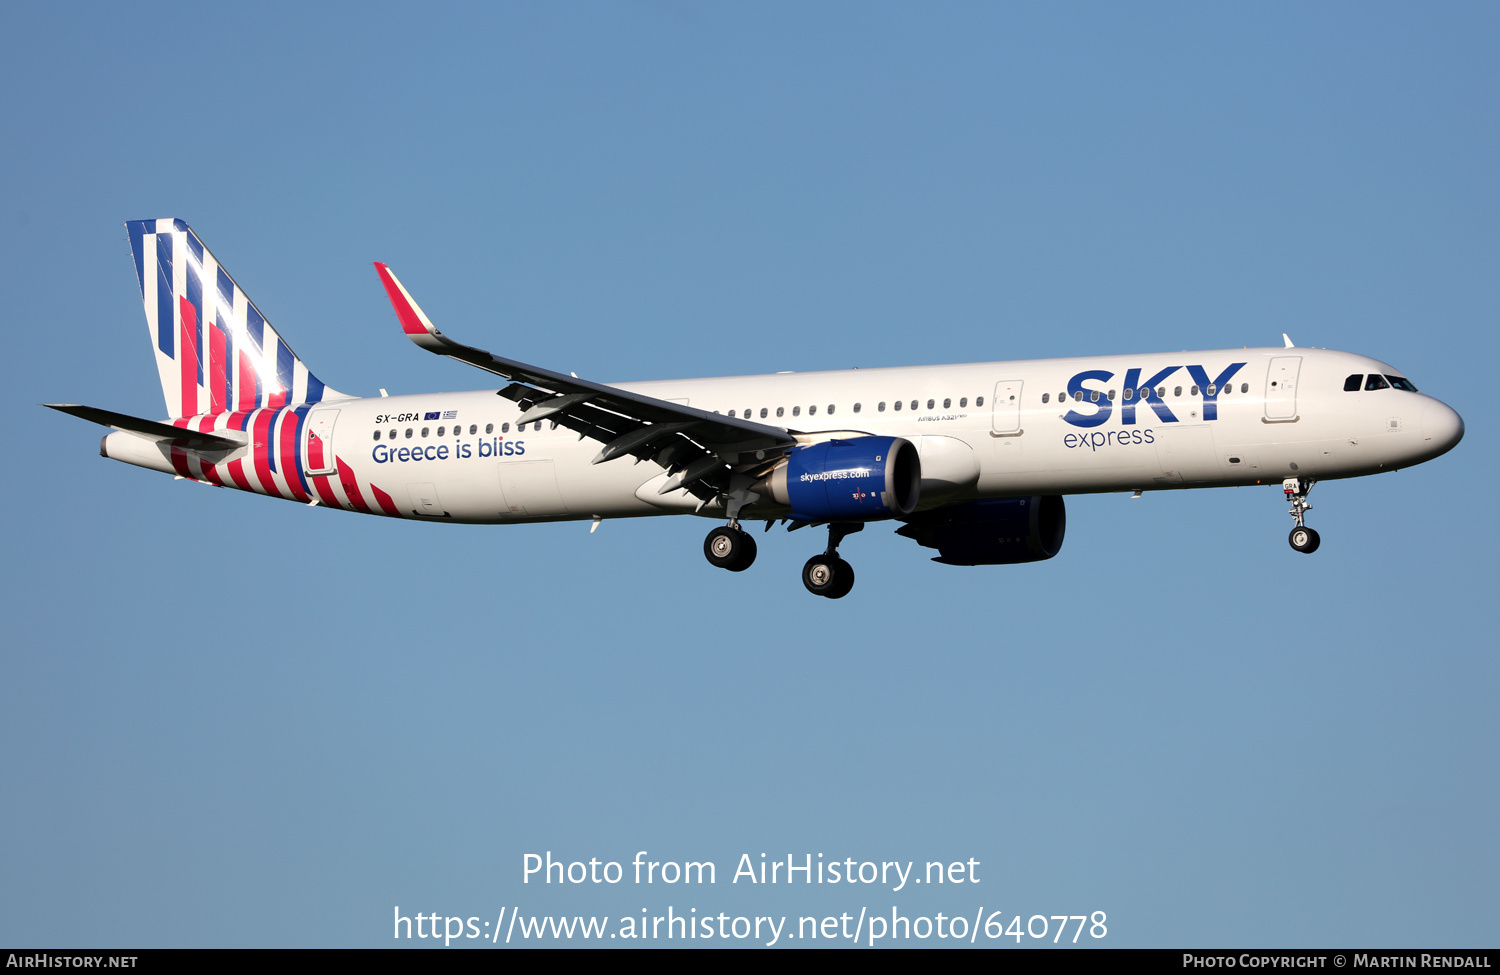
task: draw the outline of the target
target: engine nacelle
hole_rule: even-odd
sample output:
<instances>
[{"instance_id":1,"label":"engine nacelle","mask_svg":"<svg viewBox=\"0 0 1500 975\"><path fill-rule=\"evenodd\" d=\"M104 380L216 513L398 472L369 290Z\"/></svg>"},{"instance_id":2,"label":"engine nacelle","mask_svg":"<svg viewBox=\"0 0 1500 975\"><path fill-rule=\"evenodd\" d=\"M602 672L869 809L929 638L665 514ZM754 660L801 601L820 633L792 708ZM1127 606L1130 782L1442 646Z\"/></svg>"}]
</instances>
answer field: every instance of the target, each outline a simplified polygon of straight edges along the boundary
<instances>
[{"instance_id":1,"label":"engine nacelle","mask_svg":"<svg viewBox=\"0 0 1500 975\"><path fill-rule=\"evenodd\" d=\"M908 521L897 533L916 540L921 546L938 549L941 555L932 561L956 565L1012 564L1050 559L1060 550L1065 532L1065 506L1062 496L974 500L924 512Z\"/></svg>"},{"instance_id":2,"label":"engine nacelle","mask_svg":"<svg viewBox=\"0 0 1500 975\"><path fill-rule=\"evenodd\" d=\"M753 487L756 492L792 509L794 519L817 522L849 521L864 522L908 515L916 508L920 494L921 466L917 449L910 441L900 438L870 436L826 441L790 451L785 461Z\"/></svg>"}]
</instances>

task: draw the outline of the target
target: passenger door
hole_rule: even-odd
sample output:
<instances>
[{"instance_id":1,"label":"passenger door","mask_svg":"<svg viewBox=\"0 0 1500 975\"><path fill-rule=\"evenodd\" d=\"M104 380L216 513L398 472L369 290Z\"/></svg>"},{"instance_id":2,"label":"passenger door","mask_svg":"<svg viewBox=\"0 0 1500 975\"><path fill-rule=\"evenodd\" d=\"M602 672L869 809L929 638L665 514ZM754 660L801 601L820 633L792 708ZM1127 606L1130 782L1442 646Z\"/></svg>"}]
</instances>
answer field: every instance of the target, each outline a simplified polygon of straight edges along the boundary
<instances>
[{"instance_id":1,"label":"passenger door","mask_svg":"<svg viewBox=\"0 0 1500 975\"><path fill-rule=\"evenodd\" d=\"M336 472L336 461L333 449L333 430L340 411L336 409L315 409L308 415L304 448L304 470L307 475L328 475Z\"/></svg>"},{"instance_id":2,"label":"passenger door","mask_svg":"<svg viewBox=\"0 0 1500 975\"><path fill-rule=\"evenodd\" d=\"M1024 432L1021 427L1021 399L1023 382L1018 380L998 382L995 387L992 408L992 435L998 437L1017 436Z\"/></svg>"},{"instance_id":3,"label":"passenger door","mask_svg":"<svg viewBox=\"0 0 1500 975\"><path fill-rule=\"evenodd\" d=\"M1284 356L1272 358L1269 365L1265 395L1265 418L1274 421L1288 421L1297 419L1296 392L1301 356Z\"/></svg>"}]
</instances>

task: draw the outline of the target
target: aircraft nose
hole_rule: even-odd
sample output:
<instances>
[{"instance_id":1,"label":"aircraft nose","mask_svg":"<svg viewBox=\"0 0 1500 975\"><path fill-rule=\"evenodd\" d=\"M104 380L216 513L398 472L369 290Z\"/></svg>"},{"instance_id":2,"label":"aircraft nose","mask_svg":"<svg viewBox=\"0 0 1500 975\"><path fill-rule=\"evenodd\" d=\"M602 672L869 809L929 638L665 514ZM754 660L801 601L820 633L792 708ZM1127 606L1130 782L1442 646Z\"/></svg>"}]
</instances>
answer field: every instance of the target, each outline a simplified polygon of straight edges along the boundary
<instances>
[{"instance_id":1,"label":"aircraft nose","mask_svg":"<svg viewBox=\"0 0 1500 975\"><path fill-rule=\"evenodd\" d=\"M1424 406L1423 415L1423 435L1424 439L1433 452L1432 456L1437 456L1450 450L1459 443L1465 432L1464 422L1457 412L1445 404L1435 399L1428 399Z\"/></svg>"}]
</instances>

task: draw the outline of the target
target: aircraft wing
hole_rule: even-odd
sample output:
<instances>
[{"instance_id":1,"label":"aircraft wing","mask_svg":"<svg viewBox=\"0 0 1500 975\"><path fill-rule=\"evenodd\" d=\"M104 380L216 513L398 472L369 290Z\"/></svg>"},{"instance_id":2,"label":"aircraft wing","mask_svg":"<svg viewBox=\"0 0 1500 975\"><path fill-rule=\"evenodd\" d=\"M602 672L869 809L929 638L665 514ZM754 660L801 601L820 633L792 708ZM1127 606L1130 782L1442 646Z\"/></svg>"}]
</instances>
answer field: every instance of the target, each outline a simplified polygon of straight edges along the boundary
<instances>
[{"instance_id":1,"label":"aircraft wing","mask_svg":"<svg viewBox=\"0 0 1500 975\"><path fill-rule=\"evenodd\" d=\"M497 394L517 403L523 409L520 425L545 419L605 444L593 462L599 463L628 455L655 462L675 474L663 485L662 493L683 487L705 501L728 489L731 474L757 472L799 442L783 428L709 412L511 360L454 341L437 330L385 263L374 264L405 333L420 348L466 363L511 381Z\"/></svg>"}]
</instances>

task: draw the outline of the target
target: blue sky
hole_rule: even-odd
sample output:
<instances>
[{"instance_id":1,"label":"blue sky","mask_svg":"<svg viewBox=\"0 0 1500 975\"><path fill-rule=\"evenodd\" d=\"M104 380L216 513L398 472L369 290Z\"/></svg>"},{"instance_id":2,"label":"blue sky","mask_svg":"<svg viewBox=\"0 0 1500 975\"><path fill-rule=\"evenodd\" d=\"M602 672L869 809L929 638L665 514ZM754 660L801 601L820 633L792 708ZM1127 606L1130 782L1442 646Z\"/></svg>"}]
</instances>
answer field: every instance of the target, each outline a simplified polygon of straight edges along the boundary
<instances>
[{"instance_id":1,"label":"blue sky","mask_svg":"<svg viewBox=\"0 0 1500 975\"><path fill-rule=\"evenodd\" d=\"M513 905L528 913L857 914L1109 914L1109 946L1494 945L1500 866L1492 428L1482 408L1497 356L1497 10L1491 5L654 4L258 7L9 4L0 9L1 240L12 352L0 364L9 429L0 596L0 943L48 946L389 946L393 910L488 918ZM415 350L401 335L369 262L387 261L447 333L496 352L603 381L1279 344L1280 337L1385 358L1465 416L1465 442L1427 467L1319 486L1312 497L1323 549L1309 559L1289 551L1284 500L1275 488L1069 498L1067 545L1046 564L958 569L877 525L844 543L860 583L839 603L807 596L796 573L820 542L803 533L764 536L754 569L733 577L704 562L701 519L457 528L388 523L206 488L99 459L96 428L37 406L63 400L156 417L162 408L122 223L161 215L187 219L319 377L353 394L485 387L486 376ZM727 881L740 855L979 862L981 883L962 887L752 887ZM714 887L523 885L522 856L549 850L565 860L712 860L721 872Z\"/></svg>"}]
</instances>

